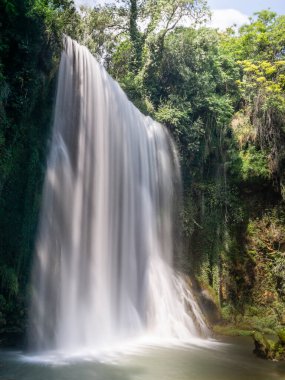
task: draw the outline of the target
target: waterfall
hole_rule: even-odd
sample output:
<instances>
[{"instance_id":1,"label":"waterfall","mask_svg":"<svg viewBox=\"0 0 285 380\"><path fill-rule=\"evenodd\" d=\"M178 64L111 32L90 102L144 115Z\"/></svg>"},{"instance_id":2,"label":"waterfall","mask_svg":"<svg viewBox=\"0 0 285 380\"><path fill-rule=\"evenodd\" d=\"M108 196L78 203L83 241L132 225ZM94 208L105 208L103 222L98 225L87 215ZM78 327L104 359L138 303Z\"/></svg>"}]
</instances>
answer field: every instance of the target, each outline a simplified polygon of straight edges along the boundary
<instances>
[{"instance_id":1,"label":"waterfall","mask_svg":"<svg viewBox=\"0 0 285 380\"><path fill-rule=\"evenodd\" d=\"M201 333L206 327L197 304L190 290L181 276L176 274L172 268L172 260L174 248L174 218L177 205L177 190L180 186L180 169L175 147L165 128L158 123L140 113L129 100L116 81L112 79L87 49L69 38L65 38L59 73L53 132L46 173L32 280L32 298L30 316L30 334L33 345L37 350L57 349L66 351L86 347L105 347L114 342L145 334L151 334L161 338L174 337L185 340Z\"/></svg>"}]
</instances>

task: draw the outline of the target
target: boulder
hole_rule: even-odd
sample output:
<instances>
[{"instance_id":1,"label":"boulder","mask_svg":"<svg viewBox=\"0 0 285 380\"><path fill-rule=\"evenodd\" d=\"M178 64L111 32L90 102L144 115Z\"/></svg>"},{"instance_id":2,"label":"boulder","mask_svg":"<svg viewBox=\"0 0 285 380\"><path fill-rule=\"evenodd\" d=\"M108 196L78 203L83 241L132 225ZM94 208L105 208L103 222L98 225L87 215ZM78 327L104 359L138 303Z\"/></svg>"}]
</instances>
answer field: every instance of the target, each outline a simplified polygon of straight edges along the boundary
<instances>
[{"instance_id":1,"label":"boulder","mask_svg":"<svg viewBox=\"0 0 285 380\"><path fill-rule=\"evenodd\" d=\"M253 337L255 346L254 353L259 357L266 359L278 361L285 360L285 329L282 329L277 332L278 338L279 338L277 342L272 341L267 339L263 334L259 332L254 332Z\"/></svg>"},{"instance_id":2,"label":"boulder","mask_svg":"<svg viewBox=\"0 0 285 380\"><path fill-rule=\"evenodd\" d=\"M255 332L253 335L254 342L255 346L255 348L253 352L259 357L266 359L274 360L275 358L275 343L272 341L267 339L263 334L259 332Z\"/></svg>"}]
</instances>

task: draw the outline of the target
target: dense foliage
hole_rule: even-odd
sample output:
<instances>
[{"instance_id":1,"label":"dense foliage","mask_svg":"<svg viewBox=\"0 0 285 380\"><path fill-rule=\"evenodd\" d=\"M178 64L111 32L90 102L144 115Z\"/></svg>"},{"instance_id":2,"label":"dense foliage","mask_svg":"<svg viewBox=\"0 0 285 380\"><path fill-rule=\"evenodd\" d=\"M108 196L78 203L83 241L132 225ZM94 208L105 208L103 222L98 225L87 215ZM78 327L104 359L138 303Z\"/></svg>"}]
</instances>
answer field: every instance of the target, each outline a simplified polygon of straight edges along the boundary
<instances>
[{"instance_id":1,"label":"dense foliage","mask_svg":"<svg viewBox=\"0 0 285 380\"><path fill-rule=\"evenodd\" d=\"M72 0L1 0L0 5L0 120L0 187L1 197L0 220L0 331L24 330L27 287L39 208L47 145L54 95L54 83L63 32L85 44L121 85L138 108L166 125L176 141L180 153L184 187L183 231L185 244L185 254L180 269L198 279L200 285L216 304L224 320L248 328L271 329L285 322L285 242L284 238L285 218L285 126L285 17L268 11L259 12L238 31L232 29L222 32L204 26L209 13L205 0L123 0L115 4L77 10Z\"/></svg>"},{"instance_id":2,"label":"dense foliage","mask_svg":"<svg viewBox=\"0 0 285 380\"><path fill-rule=\"evenodd\" d=\"M75 12L75 8L68 1L62 2L19 0L1 0L0 5L0 123L0 232L0 333L7 332L20 333L25 329L28 288L28 282L41 197L42 182L45 169L46 150L51 120L55 86L55 76L57 68L56 59L56 52L60 50L61 22L66 22L66 6L70 12Z\"/></svg>"}]
</instances>

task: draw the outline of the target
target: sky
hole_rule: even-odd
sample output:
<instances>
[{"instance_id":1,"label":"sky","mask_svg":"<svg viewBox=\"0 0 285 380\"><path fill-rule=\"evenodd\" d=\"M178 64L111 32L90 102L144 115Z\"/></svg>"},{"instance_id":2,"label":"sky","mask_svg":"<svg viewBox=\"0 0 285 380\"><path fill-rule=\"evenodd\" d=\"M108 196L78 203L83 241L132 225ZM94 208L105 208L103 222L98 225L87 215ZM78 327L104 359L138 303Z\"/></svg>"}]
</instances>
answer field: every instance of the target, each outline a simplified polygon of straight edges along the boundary
<instances>
[{"instance_id":1,"label":"sky","mask_svg":"<svg viewBox=\"0 0 285 380\"><path fill-rule=\"evenodd\" d=\"M216 28L224 29L235 24L238 26L240 26L248 21L248 17L252 15L255 12L265 9L269 9L269 8L279 14L285 14L285 0L208 0L209 6L212 12L212 19L210 25ZM101 4L105 2L104 0L74 0L78 5L82 4L86 4L91 5ZM115 0L109 0L109 2L115 2Z\"/></svg>"},{"instance_id":2,"label":"sky","mask_svg":"<svg viewBox=\"0 0 285 380\"><path fill-rule=\"evenodd\" d=\"M285 0L208 0L209 7L212 11L212 17L211 26L218 28L223 29L234 24L238 26L248 22L248 17L252 15L256 12L262 10L270 8L273 11L279 14L285 14Z\"/></svg>"}]
</instances>

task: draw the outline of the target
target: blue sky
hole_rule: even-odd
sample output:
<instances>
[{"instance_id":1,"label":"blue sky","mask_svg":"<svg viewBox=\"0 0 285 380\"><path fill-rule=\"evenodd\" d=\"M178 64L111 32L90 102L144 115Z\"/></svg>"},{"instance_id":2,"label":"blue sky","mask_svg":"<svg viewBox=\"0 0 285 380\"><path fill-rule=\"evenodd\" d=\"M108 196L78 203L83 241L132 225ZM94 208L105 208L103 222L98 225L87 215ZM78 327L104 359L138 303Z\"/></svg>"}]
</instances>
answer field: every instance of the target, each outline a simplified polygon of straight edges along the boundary
<instances>
[{"instance_id":1,"label":"blue sky","mask_svg":"<svg viewBox=\"0 0 285 380\"><path fill-rule=\"evenodd\" d=\"M208 3L212 11L212 17L211 26L217 28L224 29L235 24L238 26L248 22L248 17L252 15L256 12L262 10L269 8L279 14L285 14L285 0L219 0L208 0Z\"/></svg>"},{"instance_id":2,"label":"blue sky","mask_svg":"<svg viewBox=\"0 0 285 380\"><path fill-rule=\"evenodd\" d=\"M248 17L252 15L255 12L265 9L269 8L279 14L285 14L285 0L208 0L208 3L212 12L212 20L210 24L213 27L217 28L224 29L233 25L241 26L243 24L248 22ZM106 2L106 0L75 0L76 4L94 5L99 4ZM108 0L108 2L115 2L115 0Z\"/></svg>"},{"instance_id":3,"label":"blue sky","mask_svg":"<svg viewBox=\"0 0 285 380\"><path fill-rule=\"evenodd\" d=\"M246 15L250 15L257 11L270 8L272 10L280 14L285 14L285 0L228 0L208 0L208 3L211 9L235 9Z\"/></svg>"},{"instance_id":4,"label":"blue sky","mask_svg":"<svg viewBox=\"0 0 285 380\"><path fill-rule=\"evenodd\" d=\"M208 0L208 4L210 5L211 9L235 9L246 15L250 15L259 10L265 9L269 8L276 12L280 14L285 14L285 0ZM100 3L104 3L104 0L75 0L75 2L79 4L83 3L85 4L94 5Z\"/></svg>"}]
</instances>

